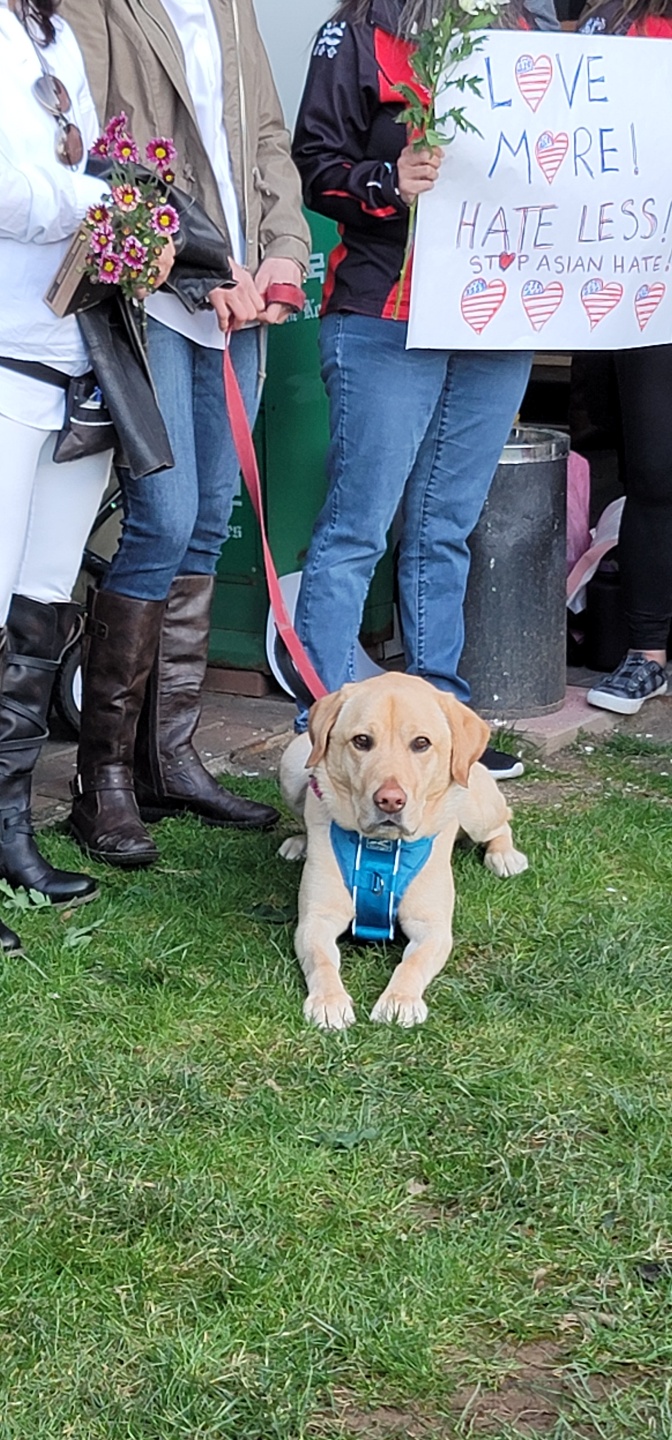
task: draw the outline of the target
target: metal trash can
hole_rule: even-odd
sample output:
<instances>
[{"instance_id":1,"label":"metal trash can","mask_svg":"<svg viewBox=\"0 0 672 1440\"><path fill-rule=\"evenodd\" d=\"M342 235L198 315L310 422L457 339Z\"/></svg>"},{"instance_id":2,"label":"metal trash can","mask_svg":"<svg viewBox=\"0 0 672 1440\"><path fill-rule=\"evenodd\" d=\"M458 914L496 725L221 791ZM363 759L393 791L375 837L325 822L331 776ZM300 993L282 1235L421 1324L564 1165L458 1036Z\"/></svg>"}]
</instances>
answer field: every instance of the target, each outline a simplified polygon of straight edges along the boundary
<instances>
[{"instance_id":1,"label":"metal trash can","mask_svg":"<svg viewBox=\"0 0 672 1440\"><path fill-rule=\"evenodd\" d=\"M552 713L563 706L566 684L566 504L569 437L563 432L523 426L514 430L503 452L483 513L469 541L472 559L465 608L465 645L460 670L471 686L473 708L487 718L513 719Z\"/></svg>"}]
</instances>

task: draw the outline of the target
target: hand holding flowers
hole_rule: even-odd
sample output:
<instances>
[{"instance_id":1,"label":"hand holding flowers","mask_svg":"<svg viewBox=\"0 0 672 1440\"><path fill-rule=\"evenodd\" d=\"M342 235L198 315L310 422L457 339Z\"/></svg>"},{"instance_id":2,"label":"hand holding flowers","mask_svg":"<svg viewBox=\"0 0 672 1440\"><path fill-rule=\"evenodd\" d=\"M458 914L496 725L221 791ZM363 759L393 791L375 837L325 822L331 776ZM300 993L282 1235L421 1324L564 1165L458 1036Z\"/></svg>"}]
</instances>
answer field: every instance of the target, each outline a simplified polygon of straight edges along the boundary
<instances>
[{"instance_id":1,"label":"hand holding flowers","mask_svg":"<svg viewBox=\"0 0 672 1440\"><path fill-rule=\"evenodd\" d=\"M397 120L407 128L408 143L402 152L398 164L399 195L410 209L408 239L398 288L394 319L398 317L414 244L418 196L433 188L437 178L444 148L454 140L459 132L475 132L478 128L466 117L464 105L447 105L448 92L454 88L462 95L467 91L481 97L480 78L467 73L463 63L483 46L483 31L508 4L508 0L448 0L444 14L418 35L411 62L417 83L413 85L399 84L398 89L407 104Z\"/></svg>"},{"instance_id":2,"label":"hand holding flowers","mask_svg":"<svg viewBox=\"0 0 672 1440\"><path fill-rule=\"evenodd\" d=\"M175 255L172 237L179 229L179 215L168 202L165 188L174 180L173 165L177 152L171 140L159 137L150 141L145 152L150 173L141 165L138 147L127 131L127 116L123 113L113 118L93 147L92 154L111 160L110 199L89 209L83 227L88 234L89 249L84 265L85 274L95 283L118 286L129 299L140 298L158 287L168 277Z\"/></svg>"},{"instance_id":3,"label":"hand holding flowers","mask_svg":"<svg viewBox=\"0 0 672 1440\"><path fill-rule=\"evenodd\" d=\"M402 152L397 163L398 189L401 198L409 208L421 193L429 191L435 184L443 157L443 152L440 146L417 148L416 144L408 144Z\"/></svg>"}]
</instances>

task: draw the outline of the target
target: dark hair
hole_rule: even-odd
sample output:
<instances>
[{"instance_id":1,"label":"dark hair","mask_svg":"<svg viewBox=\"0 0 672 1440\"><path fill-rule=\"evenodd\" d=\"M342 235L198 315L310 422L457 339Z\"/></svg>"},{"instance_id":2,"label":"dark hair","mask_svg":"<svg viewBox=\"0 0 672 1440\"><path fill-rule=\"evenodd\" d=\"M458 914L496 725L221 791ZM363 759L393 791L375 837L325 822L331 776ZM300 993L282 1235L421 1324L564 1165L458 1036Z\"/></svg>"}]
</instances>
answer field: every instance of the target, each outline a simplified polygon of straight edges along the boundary
<instances>
[{"instance_id":1,"label":"dark hair","mask_svg":"<svg viewBox=\"0 0 672 1440\"><path fill-rule=\"evenodd\" d=\"M55 29L53 23L53 17L58 6L60 0L20 0L20 7L24 21L32 21L39 31L45 46L51 44L55 39Z\"/></svg>"},{"instance_id":2,"label":"dark hair","mask_svg":"<svg viewBox=\"0 0 672 1440\"><path fill-rule=\"evenodd\" d=\"M397 34L404 36L418 33L427 28L435 17L442 17L446 8L447 0L399 0L399 17L397 27ZM337 20L345 20L354 25L366 21L372 0L342 0L333 18ZM518 28L520 21L525 18L525 9L524 0L510 0L509 4L498 13L491 28ZM672 0L631 0L631 3L671 5ZM595 3L603 4L603 0L595 0Z\"/></svg>"},{"instance_id":3,"label":"dark hair","mask_svg":"<svg viewBox=\"0 0 672 1440\"><path fill-rule=\"evenodd\" d=\"M630 26L637 28L651 17L672 16L672 0L623 0L612 13L608 27L608 33L622 30ZM603 0L592 0L581 13L579 24L581 27L591 15L603 11Z\"/></svg>"},{"instance_id":4,"label":"dark hair","mask_svg":"<svg viewBox=\"0 0 672 1440\"><path fill-rule=\"evenodd\" d=\"M428 27L434 18L442 16L446 8L447 0L399 0L399 17L397 27L398 34L403 35L420 32ZM345 20L353 24L362 23L366 20L372 0L341 0L333 18L337 20Z\"/></svg>"}]
</instances>

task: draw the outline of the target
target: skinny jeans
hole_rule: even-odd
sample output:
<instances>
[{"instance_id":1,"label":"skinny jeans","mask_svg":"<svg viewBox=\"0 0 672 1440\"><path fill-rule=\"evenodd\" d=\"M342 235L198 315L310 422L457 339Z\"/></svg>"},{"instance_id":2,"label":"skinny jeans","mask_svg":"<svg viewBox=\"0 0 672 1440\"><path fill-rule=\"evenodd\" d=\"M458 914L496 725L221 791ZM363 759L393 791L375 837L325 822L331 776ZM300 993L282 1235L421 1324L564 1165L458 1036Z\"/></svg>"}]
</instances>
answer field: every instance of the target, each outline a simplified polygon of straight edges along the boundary
<instances>
[{"instance_id":1,"label":"skinny jeans","mask_svg":"<svg viewBox=\"0 0 672 1440\"><path fill-rule=\"evenodd\" d=\"M464 640L463 605L470 563L468 537L478 522L500 456L525 391L533 358L529 352L407 350L405 322L334 312L321 321L322 374L330 404L330 443L327 461L328 493L310 542L297 606L296 628L322 681L331 692L354 677L353 658L369 584L397 510L400 516L399 577L400 609L407 670L468 703L470 688L458 669ZM297 729L306 722L300 714Z\"/></svg>"}]
</instances>

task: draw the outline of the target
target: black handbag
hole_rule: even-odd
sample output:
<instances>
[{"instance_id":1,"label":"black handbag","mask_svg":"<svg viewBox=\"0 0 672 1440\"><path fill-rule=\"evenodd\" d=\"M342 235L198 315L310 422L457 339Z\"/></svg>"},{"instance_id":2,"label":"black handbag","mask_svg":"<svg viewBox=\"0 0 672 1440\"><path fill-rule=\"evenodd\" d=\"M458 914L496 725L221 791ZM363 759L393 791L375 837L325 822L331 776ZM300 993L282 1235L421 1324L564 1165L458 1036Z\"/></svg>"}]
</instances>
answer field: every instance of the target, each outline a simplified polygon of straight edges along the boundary
<instances>
[{"instance_id":1,"label":"black handbag","mask_svg":"<svg viewBox=\"0 0 672 1440\"><path fill-rule=\"evenodd\" d=\"M171 185L171 200L180 216L180 228L175 237L176 258L170 275L162 288L176 294L184 306L192 313L205 306L210 291L216 288L232 288L234 284L228 253L229 247L225 238L197 200Z\"/></svg>"},{"instance_id":2,"label":"black handbag","mask_svg":"<svg viewBox=\"0 0 672 1440\"><path fill-rule=\"evenodd\" d=\"M174 458L165 424L160 411L134 308L119 291L112 291L97 305L78 314L77 319L89 352L93 368L115 427L121 452L117 462L128 469L134 480L174 467Z\"/></svg>"},{"instance_id":3,"label":"black handbag","mask_svg":"<svg viewBox=\"0 0 672 1440\"><path fill-rule=\"evenodd\" d=\"M113 449L117 443L115 427L94 373L90 370L81 376L70 377L55 369L37 362L0 357L0 366L66 391L66 404L63 425L57 438L52 458L55 463L67 463Z\"/></svg>"},{"instance_id":4,"label":"black handbag","mask_svg":"<svg viewBox=\"0 0 672 1440\"><path fill-rule=\"evenodd\" d=\"M197 199L172 183L163 185L168 201L177 211L181 225L174 238L176 257L171 273L161 290L174 293L191 314L206 306L209 292L218 287L231 288L234 284L229 257L230 243ZM109 160L93 156L88 159L87 173L103 180L109 180L111 169ZM153 172L138 166L142 178L149 178Z\"/></svg>"},{"instance_id":5,"label":"black handbag","mask_svg":"<svg viewBox=\"0 0 672 1440\"><path fill-rule=\"evenodd\" d=\"M52 458L55 463L66 463L114 449L118 444L115 426L94 372L89 370L85 375L71 379L66 392L66 409L63 427L57 438Z\"/></svg>"}]
</instances>

